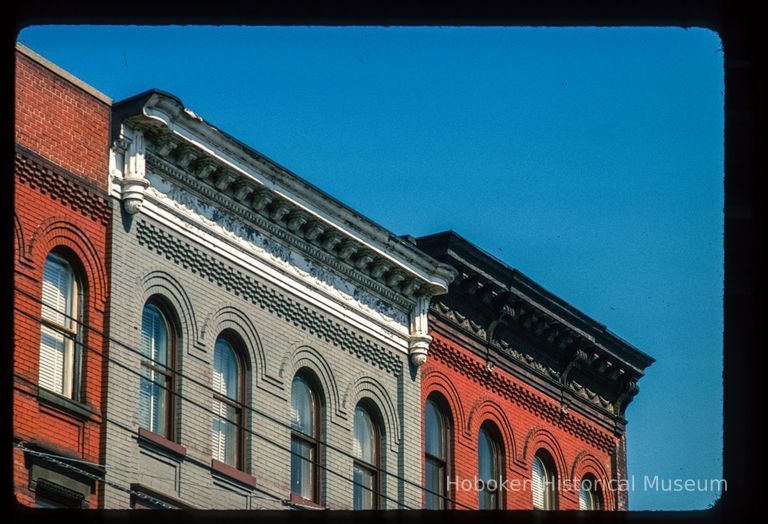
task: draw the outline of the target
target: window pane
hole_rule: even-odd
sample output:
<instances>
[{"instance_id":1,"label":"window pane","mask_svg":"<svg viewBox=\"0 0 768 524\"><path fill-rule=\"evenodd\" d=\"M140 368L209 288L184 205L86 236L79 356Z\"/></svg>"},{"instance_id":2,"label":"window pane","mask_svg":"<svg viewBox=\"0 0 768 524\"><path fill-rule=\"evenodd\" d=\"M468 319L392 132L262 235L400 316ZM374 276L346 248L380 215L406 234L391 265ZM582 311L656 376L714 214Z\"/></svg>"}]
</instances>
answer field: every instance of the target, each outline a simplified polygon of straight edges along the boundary
<instances>
[{"instance_id":1,"label":"window pane","mask_svg":"<svg viewBox=\"0 0 768 524\"><path fill-rule=\"evenodd\" d=\"M546 470L540 458L536 456L533 461L532 480L532 491L533 505L534 509L548 509L545 504L545 494L546 474Z\"/></svg>"},{"instance_id":2,"label":"window pane","mask_svg":"<svg viewBox=\"0 0 768 524\"><path fill-rule=\"evenodd\" d=\"M168 366L168 343L169 335L167 322L158 308L152 304L147 304L144 309L142 317L142 342L141 351L146 357L163 366Z\"/></svg>"},{"instance_id":3,"label":"window pane","mask_svg":"<svg viewBox=\"0 0 768 524\"><path fill-rule=\"evenodd\" d=\"M214 400L213 407L214 412L212 434L212 452L213 458L233 466L237 468L238 411L237 409L222 402Z\"/></svg>"},{"instance_id":4,"label":"window pane","mask_svg":"<svg viewBox=\"0 0 768 524\"><path fill-rule=\"evenodd\" d=\"M42 317L63 326L72 328L72 320L66 317L74 317L72 307L74 302L73 291L74 276L69 264L50 254L46 260L43 272L42 303Z\"/></svg>"},{"instance_id":5,"label":"window pane","mask_svg":"<svg viewBox=\"0 0 768 524\"><path fill-rule=\"evenodd\" d=\"M445 487L445 467L440 463L431 458L427 458L425 467L426 471L426 487L429 491L426 492L426 509L443 509L446 507L444 498L440 496L446 494Z\"/></svg>"},{"instance_id":6,"label":"window pane","mask_svg":"<svg viewBox=\"0 0 768 524\"><path fill-rule=\"evenodd\" d=\"M313 490L314 466L310 461L315 460L315 446L296 438L293 438L291 444L292 455L291 456L291 488L292 492L308 500L314 500Z\"/></svg>"},{"instance_id":7,"label":"window pane","mask_svg":"<svg viewBox=\"0 0 768 524\"><path fill-rule=\"evenodd\" d=\"M298 376L294 378L292 386L292 418L291 423L293 429L309 436L315 437L316 418L314 397L308 385L302 378Z\"/></svg>"},{"instance_id":8,"label":"window pane","mask_svg":"<svg viewBox=\"0 0 768 524\"><path fill-rule=\"evenodd\" d=\"M54 255L48 255L43 270L42 301L41 317L56 326L41 325L40 353L38 383L41 387L73 399L77 359L75 355L75 338L72 333L79 328L75 318L76 314L77 292L74 274L69 264Z\"/></svg>"},{"instance_id":9,"label":"window pane","mask_svg":"<svg viewBox=\"0 0 768 524\"><path fill-rule=\"evenodd\" d=\"M376 453L375 430L373 423L368 413L362 407L358 406L355 411L354 426L354 456L359 459L369 464L376 465L377 461Z\"/></svg>"},{"instance_id":10,"label":"window pane","mask_svg":"<svg viewBox=\"0 0 768 524\"><path fill-rule=\"evenodd\" d=\"M226 396L232 400L239 401L240 383L240 376L238 360L231 345L225 339L219 339L216 343L214 357L213 386L214 391Z\"/></svg>"},{"instance_id":11,"label":"window pane","mask_svg":"<svg viewBox=\"0 0 768 524\"><path fill-rule=\"evenodd\" d=\"M165 375L161 374L142 366L141 370L140 389L139 422L140 426L150 431L163 435L167 435L167 400L168 394L165 389L168 387L169 381Z\"/></svg>"},{"instance_id":12,"label":"window pane","mask_svg":"<svg viewBox=\"0 0 768 524\"><path fill-rule=\"evenodd\" d=\"M367 469L355 464L353 470L353 476L354 480L353 489L353 508L356 510L361 510L374 509L374 500L375 477L374 473Z\"/></svg>"},{"instance_id":13,"label":"window pane","mask_svg":"<svg viewBox=\"0 0 768 524\"><path fill-rule=\"evenodd\" d=\"M599 497L597 493L597 489L596 478L589 476L582 478L579 496L579 510L596 510L600 509Z\"/></svg>"},{"instance_id":14,"label":"window pane","mask_svg":"<svg viewBox=\"0 0 768 524\"><path fill-rule=\"evenodd\" d=\"M496 509L497 494L496 493L499 484L498 459L497 446L489 434L485 429L481 429L479 437L478 456L478 460L479 478L486 484L481 491L479 498L479 505L480 509ZM490 491L487 487L488 480L494 480L491 486L495 491Z\"/></svg>"},{"instance_id":15,"label":"window pane","mask_svg":"<svg viewBox=\"0 0 768 524\"><path fill-rule=\"evenodd\" d=\"M41 331L40 359L39 378L39 384L44 388L59 394L64 394L64 368L66 337L61 333L43 324Z\"/></svg>"},{"instance_id":16,"label":"window pane","mask_svg":"<svg viewBox=\"0 0 768 524\"><path fill-rule=\"evenodd\" d=\"M445 432L443 418L434 402L429 399L426 404L425 415L425 449L427 453L445 459Z\"/></svg>"}]
</instances>

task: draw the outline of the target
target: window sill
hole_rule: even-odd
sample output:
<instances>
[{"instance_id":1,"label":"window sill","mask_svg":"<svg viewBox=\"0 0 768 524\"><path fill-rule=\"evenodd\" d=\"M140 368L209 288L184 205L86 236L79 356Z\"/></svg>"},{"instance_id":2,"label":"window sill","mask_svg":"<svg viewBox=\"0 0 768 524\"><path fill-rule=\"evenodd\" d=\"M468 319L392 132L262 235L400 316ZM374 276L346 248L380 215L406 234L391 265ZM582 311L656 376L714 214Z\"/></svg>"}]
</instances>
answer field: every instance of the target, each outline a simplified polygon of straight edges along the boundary
<instances>
[{"instance_id":1,"label":"window sill","mask_svg":"<svg viewBox=\"0 0 768 524\"><path fill-rule=\"evenodd\" d=\"M187 453L187 448L162 436L140 427L138 431L139 442L143 441L180 457L185 457Z\"/></svg>"},{"instance_id":2,"label":"window sill","mask_svg":"<svg viewBox=\"0 0 768 524\"><path fill-rule=\"evenodd\" d=\"M61 409L71 414L83 419L90 419L97 415L97 414L91 407L87 405L63 396L39 386L38 387L38 399L45 403Z\"/></svg>"},{"instance_id":3,"label":"window sill","mask_svg":"<svg viewBox=\"0 0 768 524\"><path fill-rule=\"evenodd\" d=\"M298 505L307 508L312 509L323 510L327 509L327 508L311 500L302 497L292 492L291 492L289 501L292 504Z\"/></svg>"},{"instance_id":4,"label":"window sill","mask_svg":"<svg viewBox=\"0 0 768 524\"><path fill-rule=\"evenodd\" d=\"M256 478L251 475L232 466L212 458L211 465L212 471L215 473L237 481L252 488L256 486Z\"/></svg>"}]
</instances>

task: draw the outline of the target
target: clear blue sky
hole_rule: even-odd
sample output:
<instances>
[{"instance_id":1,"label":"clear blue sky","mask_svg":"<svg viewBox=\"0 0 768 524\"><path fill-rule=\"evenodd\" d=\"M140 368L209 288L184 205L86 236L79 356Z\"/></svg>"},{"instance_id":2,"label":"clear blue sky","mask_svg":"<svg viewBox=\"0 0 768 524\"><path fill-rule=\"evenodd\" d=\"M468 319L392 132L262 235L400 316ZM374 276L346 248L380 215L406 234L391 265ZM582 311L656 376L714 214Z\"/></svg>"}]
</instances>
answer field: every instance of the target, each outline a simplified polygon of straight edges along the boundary
<instances>
[{"instance_id":1,"label":"clear blue sky","mask_svg":"<svg viewBox=\"0 0 768 524\"><path fill-rule=\"evenodd\" d=\"M640 392L628 410L628 470L639 482L630 497L630 509L691 509L708 507L718 496L710 492L668 493L642 489L643 475L665 479L718 479L722 476L723 90L723 55L718 35L708 30L669 28L435 28L53 27L25 28L18 40L117 101L156 86L177 95L194 112L396 233L418 236L451 229L524 273L658 360L640 382Z\"/></svg>"}]
</instances>

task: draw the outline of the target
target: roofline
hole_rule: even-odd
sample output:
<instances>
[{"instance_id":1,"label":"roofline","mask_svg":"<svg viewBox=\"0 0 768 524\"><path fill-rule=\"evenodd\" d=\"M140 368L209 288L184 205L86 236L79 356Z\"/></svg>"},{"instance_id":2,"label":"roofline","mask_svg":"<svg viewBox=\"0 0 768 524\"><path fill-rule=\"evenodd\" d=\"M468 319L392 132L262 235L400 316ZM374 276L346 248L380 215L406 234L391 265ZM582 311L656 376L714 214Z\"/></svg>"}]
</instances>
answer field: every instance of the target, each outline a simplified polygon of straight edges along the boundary
<instances>
[{"instance_id":1,"label":"roofline","mask_svg":"<svg viewBox=\"0 0 768 524\"><path fill-rule=\"evenodd\" d=\"M33 61L49 70L58 76L66 80L78 88L89 94L110 107L113 102L111 98L73 75L17 41L15 45L17 51Z\"/></svg>"},{"instance_id":2,"label":"roofline","mask_svg":"<svg viewBox=\"0 0 768 524\"><path fill-rule=\"evenodd\" d=\"M325 201L324 205L318 208L339 222L337 228L346 223L354 225L348 230L389 253L398 264L416 274L419 278L431 281L431 285L437 285L445 291L455 275L453 268L440 262L421 250L414 244L402 238L356 211L316 186L241 141L201 118L186 107L178 97L164 90L153 88L113 104L112 133L112 140L118 139L121 126L125 119L135 116L149 116L146 109L154 109L166 114L174 122L181 122L189 132L197 134L200 139L210 142L214 147L239 150L247 162L262 162L271 169L277 170L287 183L280 184L284 190L295 193L294 196L307 200L307 204L318 205L316 201L312 203L313 198ZM221 141L217 144L217 135ZM211 133L215 136L205 136Z\"/></svg>"},{"instance_id":3,"label":"roofline","mask_svg":"<svg viewBox=\"0 0 768 524\"><path fill-rule=\"evenodd\" d=\"M654 363L655 359L609 330L604 324L600 323L545 288L518 270L513 268L469 241L454 231L449 230L416 238L417 244L423 249L428 250L428 244L445 244L446 251L453 250L459 255L469 255L469 262L488 277L496 281L501 287L518 289L522 286L526 292L532 292L536 298L541 299L546 307L566 313L570 321L581 324L579 327L600 337L603 341L615 346L639 360L647 367Z\"/></svg>"}]
</instances>

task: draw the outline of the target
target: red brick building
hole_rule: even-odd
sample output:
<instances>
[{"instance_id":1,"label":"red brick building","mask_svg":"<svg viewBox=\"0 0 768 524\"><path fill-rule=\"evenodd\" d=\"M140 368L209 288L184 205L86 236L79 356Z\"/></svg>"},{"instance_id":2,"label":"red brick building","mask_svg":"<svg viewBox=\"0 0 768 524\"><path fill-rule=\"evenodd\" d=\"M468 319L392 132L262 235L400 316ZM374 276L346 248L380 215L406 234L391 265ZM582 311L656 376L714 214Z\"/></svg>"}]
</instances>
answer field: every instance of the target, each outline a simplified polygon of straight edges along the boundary
<instances>
[{"instance_id":1,"label":"red brick building","mask_svg":"<svg viewBox=\"0 0 768 524\"><path fill-rule=\"evenodd\" d=\"M97 507L101 469L88 463L99 463L101 452L104 390L102 386L105 316L108 295L107 232L111 212L107 198L109 125L111 100L20 44L16 48L15 86L14 335L13 373L14 491L20 503L31 506Z\"/></svg>"},{"instance_id":2,"label":"red brick building","mask_svg":"<svg viewBox=\"0 0 768 524\"><path fill-rule=\"evenodd\" d=\"M559 298L454 233L446 232L417 239L418 248L460 271L448 294L434 298L430 307L430 328L433 339L422 372L422 395L425 430L425 486L438 494L425 496L425 507L525 509L627 509L626 477L625 408L638 391L637 382L653 360ZM478 480L496 479L497 489L482 490Z\"/></svg>"}]
</instances>

